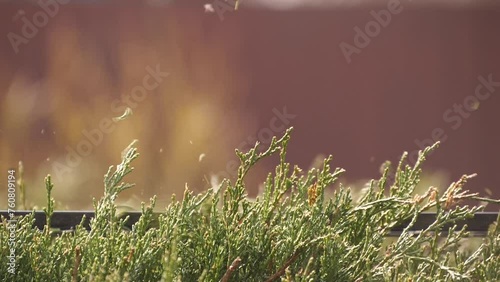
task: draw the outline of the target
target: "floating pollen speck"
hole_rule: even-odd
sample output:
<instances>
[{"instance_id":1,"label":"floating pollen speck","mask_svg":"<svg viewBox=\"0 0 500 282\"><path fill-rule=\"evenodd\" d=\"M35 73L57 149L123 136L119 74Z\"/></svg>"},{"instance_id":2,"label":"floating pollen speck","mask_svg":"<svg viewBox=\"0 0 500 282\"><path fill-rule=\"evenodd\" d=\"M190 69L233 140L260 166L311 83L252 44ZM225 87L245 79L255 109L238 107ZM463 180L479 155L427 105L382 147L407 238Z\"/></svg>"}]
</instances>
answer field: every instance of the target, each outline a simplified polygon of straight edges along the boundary
<instances>
[{"instance_id":1,"label":"floating pollen speck","mask_svg":"<svg viewBox=\"0 0 500 282\"><path fill-rule=\"evenodd\" d=\"M199 158L199 162L200 162L204 159L206 155L203 153L201 154L200 154Z\"/></svg>"},{"instance_id":2,"label":"floating pollen speck","mask_svg":"<svg viewBox=\"0 0 500 282\"><path fill-rule=\"evenodd\" d=\"M49 156L46 160L48 163L50 160Z\"/></svg>"},{"instance_id":3,"label":"floating pollen speck","mask_svg":"<svg viewBox=\"0 0 500 282\"><path fill-rule=\"evenodd\" d=\"M192 140L189 140L189 142L192 146L193 144Z\"/></svg>"},{"instance_id":4,"label":"floating pollen speck","mask_svg":"<svg viewBox=\"0 0 500 282\"><path fill-rule=\"evenodd\" d=\"M42 129L41 132L41 134L44 134L45 133L45 129Z\"/></svg>"},{"instance_id":5,"label":"floating pollen speck","mask_svg":"<svg viewBox=\"0 0 500 282\"><path fill-rule=\"evenodd\" d=\"M211 188L213 188L215 193L217 193L221 187L222 182L219 182L218 176L214 174L211 174L210 178L210 182Z\"/></svg>"},{"instance_id":6,"label":"floating pollen speck","mask_svg":"<svg viewBox=\"0 0 500 282\"><path fill-rule=\"evenodd\" d=\"M17 21L18 19L26 14L24 10L21 9L17 11L14 15L12 19L13 21Z\"/></svg>"},{"instance_id":7,"label":"floating pollen speck","mask_svg":"<svg viewBox=\"0 0 500 282\"><path fill-rule=\"evenodd\" d=\"M162 153L163 152L163 148L160 148L159 152Z\"/></svg>"},{"instance_id":8,"label":"floating pollen speck","mask_svg":"<svg viewBox=\"0 0 500 282\"><path fill-rule=\"evenodd\" d=\"M116 122L121 121L127 118L133 114L132 109L128 107L127 107L125 111L121 116L112 118L113 121Z\"/></svg>"},{"instance_id":9,"label":"floating pollen speck","mask_svg":"<svg viewBox=\"0 0 500 282\"><path fill-rule=\"evenodd\" d=\"M214 13L215 11L215 10L212 5L213 4L204 4L204 7L205 13Z\"/></svg>"}]
</instances>

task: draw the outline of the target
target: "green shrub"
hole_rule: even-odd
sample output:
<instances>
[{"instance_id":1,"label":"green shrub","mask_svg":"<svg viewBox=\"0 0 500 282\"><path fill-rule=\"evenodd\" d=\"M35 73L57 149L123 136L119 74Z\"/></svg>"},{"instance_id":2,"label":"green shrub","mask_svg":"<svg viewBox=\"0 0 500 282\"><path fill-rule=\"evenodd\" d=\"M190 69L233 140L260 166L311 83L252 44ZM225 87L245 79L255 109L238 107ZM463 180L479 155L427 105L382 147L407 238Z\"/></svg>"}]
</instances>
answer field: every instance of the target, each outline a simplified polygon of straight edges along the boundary
<instances>
[{"instance_id":1,"label":"green shrub","mask_svg":"<svg viewBox=\"0 0 500 282\"><path fill-rule=\"evenodd\" d=\"M172 203L157 218L153 212L155 198L151 199L149 207L143 205L141 218L130 231L124 228L125 219L117 212L115 201L120 192L133 186L122 181L124 177L133 170L130 163L139 156L133 142L122 154L122 162L115 167L110 167L104 179L104 195L98 202L94 201L95 215L91 222L91 231L84 230L82 223L72 231L56 235L49 225L54 203L50 195L53 185L49 175L46 179L48 204L45 210L48 222L43 231L33 228L34 216L25 216L17 222L15 236L16 274L9 273L8 264L10 226L4 217L0 226L0 281L500 281L500 234L497 220L478 250L464 251L460 248L467 236L466 230L450 230L447 237L438 236L442 226L471 216L482 208L456 205L459 200L477 198L476 194L461 189L471 176L465 176L451 185L442 195L432 186L424 195L415 195L414 190L420 179L422 163L427 155L437 144L424 150L414 166L406 165L406 153L395 170L394 181L388 181L389 165L379 180L372 180L359 201L353 201L350 189L341 186L326 200L323 192L334 183L343 170L330 168L331 157L325 159L322 169L312 169L306 172L287 163L285 157L291 129L280 139L274 138L268 148L262 151L259 143L247 153L236 152L241 161L236 182L224 180L220 187L214 187L196 196L186 188L182 201L172 198ZM263 194L255 199L247 198L244 180L248 170L261 159L274 154L279 154L279 164L274 172L268 175ZM396 239L389 241L385 238L390 229L408 219L415 220L418 214L432 208L437 210L437 220L421 233L412 235L407 229Z\"/></svg>"}]
</instances>

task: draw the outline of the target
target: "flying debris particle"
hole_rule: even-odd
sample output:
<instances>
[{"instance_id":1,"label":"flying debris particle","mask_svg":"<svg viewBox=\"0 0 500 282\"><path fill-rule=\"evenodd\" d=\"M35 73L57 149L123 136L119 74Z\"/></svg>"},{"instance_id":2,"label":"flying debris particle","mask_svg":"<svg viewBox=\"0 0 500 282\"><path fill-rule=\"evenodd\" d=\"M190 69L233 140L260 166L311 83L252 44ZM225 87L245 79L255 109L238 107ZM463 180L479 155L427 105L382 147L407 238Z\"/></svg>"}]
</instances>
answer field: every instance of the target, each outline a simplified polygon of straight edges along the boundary
<instances>
[{"instance_id":1,"label":"flying debris particle","mask_svg":"<svg viewBox=\"0 0 500 282\"><path fill-rule=\"evenodd\" d=\"M381 164L379 168L379 172L380 174L384 174L385 170L389 168L390 168L391 164L391 162L389 161L385 161L385 162Z\"/></svg>"},{"instance_id":2,"label":"flying debris particle","mask_svg":"<svg viewBox=\"0 0 500 282\"><path fill-rule=\"evenodd\" d=\"M112 118L113 121L116 122L124 120L133 114L132 109L128 107L127 107L125 111L121 116Z\"/></svg>"},{"instance_id":3,"label":"flying debris particle","mask_svg":"<svg viewBox=\"0 0 500 282\"><path fill-rule=\"evenodd\" d=\"M480 102L479 101L475 101L472 105L470 105L471 110L475 111L479 109L480 105Z\"/></svg>"},{"instance_id":4,"label":"flying debris particle","mask_svg":"<svg viewBox=\"0 0 500 282\"><path fill-rule=\"evenodd\" d=\"M163 148L160 148L159 152L162 153L163 152Z\"/></svg>"},{"instance_id":5,"label":"flying debris particle","mask_svg":"<svg viewBox=\"0 0 500 282\"><path fill-rule=\"evenodd\" d=\"M45 129L42 129L41 132L41 134L44 134L45 133Z\"/></svg>"},{"instance_id":6,"label":"flying debris particle","mask_svg":"<svg viewBox=\"0 0 500 282\"><path fill-rule=\"evenodd\" d=\"M205 13L214 13L215 11L215 10L212 5L213 4L204 4L204 7Z\"/></svg>"},{"instance_id":7,"label":"flying debris particle","mask_svg":"<svg viewBox=\"0 0 500 282\"><path fill-rule=\"evenodd\" d=\"M204 159L206 155L203 153L201 154L200 154L199 158L199 162L200 162Z\"/></svg>"},{"instance_id":8,"label":"flying debris particle","mask_svg":"<svg viewBox=\"0 0 500 282\"><path fill-rule=\"evenodd\" d=\"M208 185L210 185L210 180L209 182L208 178L206 174L204 174L203 179L206 183Z\"/></svg>"},{"instance_id":9,"label":"flying debris particle","mask_svg":"<svg viewBox=\"0 0 500 282\"><path fill-rule=\"evenodd\" d=\"M16 21L21 17L25 15L25 11L21 9L17 11L16 14L15 13L12 19L12 21Z\"/></svg>"},{"instance_id":10,"label":"flying debris particle","mask_svg":"<svg viewBox=\"0 0 500 282\"><path fill-rule=\"evenodd\" d=\"M125 157L130 150L132 150L132 148L139 142L137 141L139 140L135 139L127 146L128 147L124 149L121 154L122 159L125 158ZM117 166L117 167L118 168L120 165Z\"/></svg>"},{"instance_id":11,"label":"flying debris particle","mask_svg":"<svg viewBox=\"0 0 500 282\"><path fill-rule=\"evenodd\" d=\"M53 135L57 134L55 133L57 132L53 131Z\"/></svg>"},{"instance_id":12,"label":"flying debris particle","mask_svg":"<svg viewBox=\"0 0 500 282\"><path fill-rule=\"evenodd\" d=\"M189 142L192 146L193 144L192 140L189 140Z\"/></svg>"},{"instance_id":13,"label":"flying debris particle","mask_svg":"<svg viewBox=\"0 0 500 282\"><path fill-rule=\"evenodd\" d=\"M483 189L485 190L486 194L488 194L488 196L492 196L493 195L492 191L488 188Z\"/></svg>"},{"instance_id":14,"label":"flying debris particle","mask_svg":"<svg viewBox=\"0 0 500 282\"><path fill-rule=\"evenodd\" d=\"M213 174L211 174L210 179L211 188L215 190L214 191L216 194L220 189L222 184L219 180L217 175Z\"/></svg>"},{"instance_id":15,"label":"flying debris particle","mask_svg":"<svg viewBox=\"0 0 500 282\"><path fill-rule=\"evenodd\" d=\"M50 161L50 157L49 156L46 160L48 163Z\"/></svg>"}]
</instances>

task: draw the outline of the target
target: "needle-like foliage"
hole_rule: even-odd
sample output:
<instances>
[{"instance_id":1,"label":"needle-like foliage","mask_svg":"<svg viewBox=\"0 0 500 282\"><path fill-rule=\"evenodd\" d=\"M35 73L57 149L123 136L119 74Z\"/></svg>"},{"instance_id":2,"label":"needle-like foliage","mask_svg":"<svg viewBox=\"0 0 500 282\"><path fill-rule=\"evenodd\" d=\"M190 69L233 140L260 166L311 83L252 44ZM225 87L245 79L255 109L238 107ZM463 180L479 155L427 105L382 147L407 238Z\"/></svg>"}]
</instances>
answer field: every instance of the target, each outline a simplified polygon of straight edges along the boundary
<instances>
[{"instance_id":1,"label":"needle-like foliage","mask_svg":"<svg viewBox=\"0 0 500 282\"><path fill-rule=\"evenodd\" d=\"M331 156L326 159L321 169L312 169L306 172L286 162L286 151L291 132L290 128L281 139L273 138L268 148L262 149L258 143L248 153L236 152L241 161L236 181L224 180L221 186L196 195L186 188L182 201L174 199L161 215L153 213L155 198L151 199L149 206L143 204L141 217L131 230L125 229L125 219L116 210L115 201L120 192L133 186L123 182L123 178L133 170L130 163L139 156L133 142L122 154L122 162L115 167L110 167L104 178L104 196L94 203L95 215L91 222L91 231L84 230L82 223L71 232L51 233L50 219L54 204L50 195L53 185L49 176L46 180L48 202L46 210L47 225L43 231L33 228L34 215L19 218L15 228L15 275L8 271L10 248L11 225L4 217L0 226L0 281L298 281L500 281L500 229L497 222L491 228L488 235L477 250L463 251L460 247L467 238L466 230L442 229L459 220L470 217L483 207L458 206L459 201L474 198L478 195L462 189L471 175L465 175L440 194L436 188L431 187L422 195L415 195L415 188L420 180L422 163L430 151L436 148L437 144L422 151L414 166L407 165L405 153L391 177L387 165L380 179L372 180L359 201L353 201L350 190L342 185L329 197L325 197L325 190L330 189L344 170L330 168ZM274 172L268 175L263 193L255 199L249 199L246 193L245 175L259 160L275 154L279 155L279 163ZM412 234L409 229L420 213L434 209L437 213L436 220L419 234ZM387 235L392 227L400 224L410 219L412 224L396 239L388 242ZM447 232L448 236L439 236L441 232Z\"/></svg>"}]
</instances>

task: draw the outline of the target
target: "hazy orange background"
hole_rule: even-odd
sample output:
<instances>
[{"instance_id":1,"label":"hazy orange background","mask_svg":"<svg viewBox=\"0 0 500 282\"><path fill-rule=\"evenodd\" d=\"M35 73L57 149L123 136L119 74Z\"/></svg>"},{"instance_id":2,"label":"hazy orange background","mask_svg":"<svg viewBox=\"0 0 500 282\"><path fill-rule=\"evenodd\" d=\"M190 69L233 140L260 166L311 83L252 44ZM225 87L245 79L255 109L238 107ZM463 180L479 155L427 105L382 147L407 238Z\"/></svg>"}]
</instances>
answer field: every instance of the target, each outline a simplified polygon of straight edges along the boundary
<instances>
[{"instance_id":1,"label":"hazy orange background","mask_svg":"<svg viewBox=\"0 0 500 282\"><path fill-rule=\"evenodd\" d=\"M370 11L384 8L386 4L336 9L310 9L283 11L243 8L236 12L226 13L222 22L215 13L204 13L203 3L167 8L160 8L143 5L66 5L16 54L6 37L9 32L21 33L23 15L28 18L41 9L35 5L0 4L0 139L0 169L5 172L20 160L24 161L29 204L44 205L43 177L49 173L54 175L53 164L65 160L67 146L74 148L84 137L81 131L96 129L103 118L111 118L123 114L112 109L112 102L130 93L132 88L142 83L146 66L157 66L171 74L135 108L131 117L119 123L76 169L55 181L54 197L68 209L91 208L91 198L102 195L102 178L109 165L118 163L121 151L134 139L138 139L141 156L135 163L136 169L128 180L137 183L137 187L123 195L122 200L133 206L155 194L159 196L160 205L167 204L172 193L182 194L186 181L195 192L206 188L205 176L224 170L228 161L235 160L234 148L269 125L274 109L286 109L297 116L291 123L295 128L290 147L290 161L307 168L318 154L334 154L334 166L347 168L347 181L377 177L380 164L388 158L395 162L403 151L418 149L414 141L431 137L432 129L442 127L449 138L431 158L426 168L446 171L451 180L465 173L479 172L479 176L468 187L475 190L491 189L497 199L500 195L498 185L500 89L454 131L442 118L443 112L474 92L478 76L491 74L500 82L500 10L493 6L478 8L438 8L432 5L413 9L408 7L400 14L393 16L391 23L348 65L338 46L343 41L352 44L355 26L364 26L371 18ZM252 196L257 192L257 185L277 162L269 160L256 168L249 181ZM0 198L0 208L6 204L6 196Z\"/></svg>"}]
</instances>

